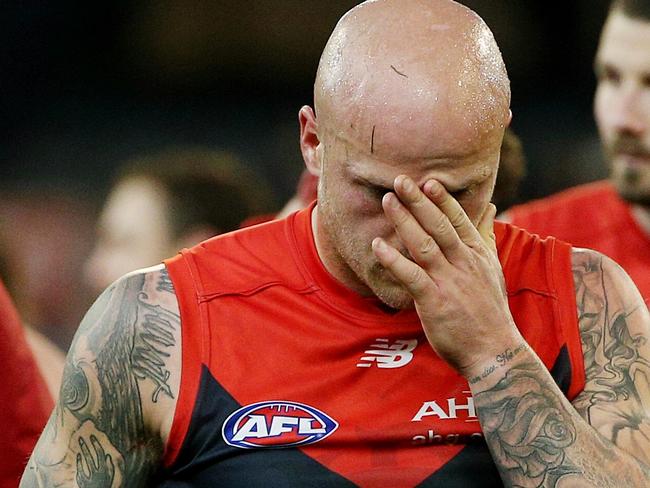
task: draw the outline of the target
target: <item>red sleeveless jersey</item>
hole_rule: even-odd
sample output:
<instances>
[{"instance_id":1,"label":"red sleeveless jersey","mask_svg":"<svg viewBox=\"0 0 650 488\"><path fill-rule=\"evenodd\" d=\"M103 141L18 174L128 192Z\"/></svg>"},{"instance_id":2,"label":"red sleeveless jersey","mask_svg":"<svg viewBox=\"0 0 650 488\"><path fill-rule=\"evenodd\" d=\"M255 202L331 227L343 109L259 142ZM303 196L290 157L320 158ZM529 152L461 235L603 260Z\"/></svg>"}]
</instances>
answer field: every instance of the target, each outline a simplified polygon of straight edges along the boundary
<instances>
[{"instance_id":1,"label":"red sleeveless jersey","mask_svg":"<svg viewBox=\"0 0 650 488\"><path fill-rule=\"evenodd\" d=\"M637 223L631 212L630 205L621 199L612 185L605 180L576 187L546 198L514 207L507 212L513 224L544 237L551 235L578 247L594 249L610 257L625 269L639 289L646 303L650 305L650 238Z\"/></svg>"},{"instance_id":2,"label":"red sleeveless jersey","mask_svg":"<svg viewBox=\"0 0 650 488\"><path fill-rule=\"evenodd\" d=\"M2 380L0 384L0 399L4 407L0 416L0 451L2 455L0 459L0 488L16 488L27 462L54 405L46 385L40 373L26 340L22 326L17 313L2 283L0 281L0 360L3 366Z\"/></svg>"},{"instance_id":3,"label":"red sleeveless jersey","mask_svg":"<svg viewBox=\"0 0 650 488\"><path fill-rule=\"evenodd\" d=\"M179 301L182 327L182 378L177 407L165 455L166 472L160 486L351 486L382 487L441 486L449 487L500 486L501 481L486 447L466 380L433 353L414 310L390 313L375 299L363 298L340 284L323 267L314 244L310 215L314 205L287 218L213 238L166 262ZM510 306L519 328L570 400L584 388L584 371L570 261L571 246L552 239L541 240L513 226L497 224L498 249L507 283Z\"/></svg>"}]
</instances>

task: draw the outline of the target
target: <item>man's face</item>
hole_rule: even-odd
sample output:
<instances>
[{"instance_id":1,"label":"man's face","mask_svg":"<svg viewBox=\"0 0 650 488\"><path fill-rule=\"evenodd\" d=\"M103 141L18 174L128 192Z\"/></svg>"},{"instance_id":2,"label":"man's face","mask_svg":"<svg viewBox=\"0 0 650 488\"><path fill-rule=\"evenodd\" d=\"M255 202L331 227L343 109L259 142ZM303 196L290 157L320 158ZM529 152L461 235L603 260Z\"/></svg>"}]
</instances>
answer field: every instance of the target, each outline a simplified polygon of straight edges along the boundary
<instances>
[{"instance_id":1,"label":"man's face","mask_svg":"<svg viewBox=\"0 0 650 488\"><path fill-rule=\"evenodd\" d=\"M324 148L318 207L319 225L326 234L331 249L330 264L334 261L340 274L347 278L347 284L363 294L376 296L389 306L396 309L412 308L412 300L406 292L377 261L371 250L371 242L376 237L382 237L406 255L407 253L384 214L381 203L383 195L392 189L394 178L405 173L421 186L430 179L437 179L458 199L472 221L477 224L488 204L494 187L499 151L499 141L470 154L458 158L422 159L402 160L395 153L395 158L379 158L347 141L333 136Z\"/></svg>"},{"instance_id":2,"label":"man's face","mask_svg":"<svg viewBox=\"0 0 650 488\"><path fill-rule=\"evenodd\" d=\"M166 257L171 247L172 238L167 221L166 196L159 186L143 178L133 178L122 181L111 191L100 217L98 238L92 254L86 263L85 270L87 281L98 293L119 277L131 271L156 264Z\"/></svg>"},{"instance_id":3,"label":"man's face","mask_svg":"<svg viewBox=\"0 0 650 488\"><path fill-rule=\"evenodd\" d=\"M596 70L598 78L598 85L595 97L595 115L604 148L610 161L611 179L622 197L631 202L650 206L650 22L630 18L619 12L612 12L604 29L596 59Z\"/></svg>"}]
</instances>

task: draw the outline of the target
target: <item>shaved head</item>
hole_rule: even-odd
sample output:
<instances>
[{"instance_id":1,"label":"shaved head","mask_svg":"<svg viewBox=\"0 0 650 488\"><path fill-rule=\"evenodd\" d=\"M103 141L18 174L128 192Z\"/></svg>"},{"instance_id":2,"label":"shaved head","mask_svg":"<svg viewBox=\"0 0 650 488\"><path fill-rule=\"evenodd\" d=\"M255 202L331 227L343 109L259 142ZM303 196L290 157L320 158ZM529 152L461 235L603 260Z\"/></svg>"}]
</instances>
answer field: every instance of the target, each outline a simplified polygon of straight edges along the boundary
<instances>
[{"instance_id":1,"label":"shaved head","mask_svg":"<svg viewBox=\"0 0 650 488\"><path fill-rule=\"evenodd\" d=\"M363 295L374 295L391 308L400 309L412 306L412 299L377 261L371 250L372 238L381 237L405 254L406 250L383 212L381 201L383 195L393 189L393 181L400 174L408 175L420 186L430 179L438 180L460 203L471 220L476 224L487 208L494 186L504 131L510 120L510 86L502 57L492 34L484 22L471 10L451 0L375 0L365 2L351 10L339 21L322 54L315 83L314 110L306 106L300 112L302 154L309 170L319 176L318 203L313 222L316 246L326 268L340 281Z\"/></svg>"},{"instance_id":2,"label":"shaved head","mask_svg":"<svg viewBox=\"0 0 650 488\"><path fill-rule=\"evenodd\" d=\"M393 143L406 130L414 139L413 154L421 154L419 140L428 147L433 139L443 139L440 144L453 143L464 146L495 126L503 127L508 123L510 98L509 82L502 58L491 31L477 14L460 4L447 0L376 0L362 3L342 17L331 36L321 57L315 84L315 110L321 126L336 132L350 132L352 137L371 145L374 131L374 150ZM450 126L459 130L450 131Z\"/></svg>"}]
</instances>

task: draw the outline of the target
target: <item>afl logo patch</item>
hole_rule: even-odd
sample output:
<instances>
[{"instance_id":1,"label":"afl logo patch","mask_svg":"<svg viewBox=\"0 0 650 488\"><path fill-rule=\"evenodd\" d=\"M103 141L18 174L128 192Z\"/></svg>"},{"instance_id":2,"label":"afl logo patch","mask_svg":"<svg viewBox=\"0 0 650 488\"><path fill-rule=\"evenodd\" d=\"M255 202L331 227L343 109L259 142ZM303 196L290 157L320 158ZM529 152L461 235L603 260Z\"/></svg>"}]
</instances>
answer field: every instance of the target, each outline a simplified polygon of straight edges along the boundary
<instances>
[{"instance_id":1,"label":"afl logo patch","mask_svg":"<svg viewBox=\"0 0 650 488\"><path fill-rule=\"evenodd\" d=\"M279 448L306 445L321 441L333 433L338 427L338 423L326 414L311 406L299 403L286 401L266 401L245 406L232 413L225 421L222 428L222 436L226 443L232 446L245 449L256 448Z\"/></svg>"}]
</instances>

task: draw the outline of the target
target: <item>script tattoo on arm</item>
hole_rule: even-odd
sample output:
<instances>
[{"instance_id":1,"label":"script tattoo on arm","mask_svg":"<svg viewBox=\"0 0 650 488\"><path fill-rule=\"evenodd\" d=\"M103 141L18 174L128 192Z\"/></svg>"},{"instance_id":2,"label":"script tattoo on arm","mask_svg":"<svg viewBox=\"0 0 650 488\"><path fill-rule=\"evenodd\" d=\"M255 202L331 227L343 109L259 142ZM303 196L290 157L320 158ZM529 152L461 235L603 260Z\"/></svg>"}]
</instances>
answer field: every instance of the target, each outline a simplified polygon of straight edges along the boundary
<instances>
[{"instance_id":1,"label":"script tattoo on arm","mask_svg":"<svg viewBox=\"0 0 650 488\"><path fill-rule=\"evenodd\" d=\"M104 488L149 486L161 459L163 447L160 435L145 414L153 408L166 408L174 397L175 388L170 381L169 361L175 351L180 338L180 320L171 284L166 269L161 267L154 271L129 275L115 283L100 296L80 325L66 362L59 401L31 458L22 480L21 487L70 486Z\"/></svg>"},{"instance_id":2,"label":"script tattoo on arm","mask_svg":"<svg viewBox=\"0 0 650 488\"><path fill-rule=\"evenodd\" d=\"M573 269L586 373L586 388L571 404L557 387L545 366L532 351L526 350L498 370L496 361L470 380L478 416L491 454L506 486L537 487L592 486L597 487L650 486L650 470L647 465L650 454L650 423L648 418L650 394L650 351L647 346L650 318L638 293L622 270L613 262L592 251L573 250ZM497 377L494 372L506 370Z\"/></svg>"}]
</instances>

